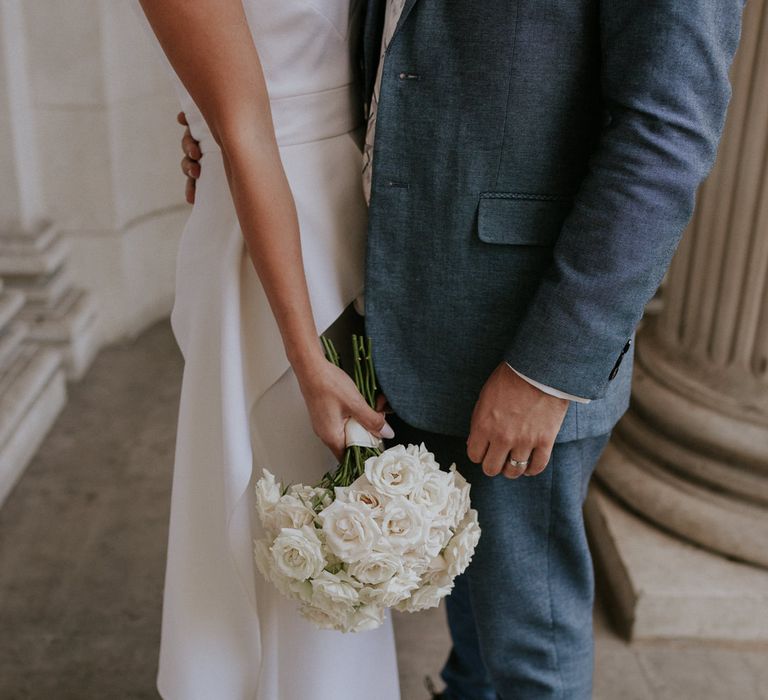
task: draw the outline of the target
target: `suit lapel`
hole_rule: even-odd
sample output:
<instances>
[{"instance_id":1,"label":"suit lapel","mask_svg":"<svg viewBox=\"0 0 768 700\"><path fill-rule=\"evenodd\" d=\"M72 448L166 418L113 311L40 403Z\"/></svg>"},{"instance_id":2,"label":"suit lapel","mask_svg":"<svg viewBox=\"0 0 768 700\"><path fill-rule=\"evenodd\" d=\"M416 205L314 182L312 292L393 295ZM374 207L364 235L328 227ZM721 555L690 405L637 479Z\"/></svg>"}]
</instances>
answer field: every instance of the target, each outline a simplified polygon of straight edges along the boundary
<instances>
[{"instance_id":1,"label":"suit lapel","mask_svg":"<svg viewBox=\"0 0 768 700\"><path fill-rule=\"evenodd\" d=\"M386 5L386 0L367 0L363 34L364 79L365 83L365 99L367 103L372 91L378 64Z\"/></svg>"},{"instance_id":2,"label":"suit lapel","mask_svg":"<svg viewBox=\"0 0 768 700\"><path fill-rule=\"evenodd\" d=\"M386 0L368 0L364 26L364 72L366 103L373 89L378 64L387 3ZM403 25L418 0L406 0L399 20L392 37L392 41Z\"/></svg>"},{"instance_id":3,"label":"suit lapel","mask_svg":"<svg viewBox=\"0 0 768 700\"><path fill-rule=\"evenodd\" d=\"M419 0L406 0L400 17L396 28L393 34L392 40L393 40L407 19L411 11L418 1Z\"/></svg>"}]
</instances>

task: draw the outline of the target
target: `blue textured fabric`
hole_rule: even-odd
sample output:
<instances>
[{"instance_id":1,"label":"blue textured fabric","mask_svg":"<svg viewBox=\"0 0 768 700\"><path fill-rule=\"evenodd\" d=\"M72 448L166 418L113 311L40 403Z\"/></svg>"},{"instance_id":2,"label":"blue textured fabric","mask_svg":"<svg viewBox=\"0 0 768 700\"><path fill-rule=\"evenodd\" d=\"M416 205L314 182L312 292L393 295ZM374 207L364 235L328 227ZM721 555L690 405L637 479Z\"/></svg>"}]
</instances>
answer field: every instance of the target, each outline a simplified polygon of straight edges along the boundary
<instances>
[{"instance_id":1,"label":"blue textured fabric","mask_svg":"<svg viewBox=\"0 0 768 700\"><path fill-rule=\"evenodd\" d=\"M398 442L425 443L444 468L454 462L471 485L471 502L478 511L482 534L472 562L445 602L454 647L441 674L447 686L446 698L453 700L590 700L593 668L592 614L594 591L592 564L584 530L582 503L595 465L608 440L608 434L556 444L548 469L538 476L509 480L502 476L490 478L466 457L465 439L441 435L411 427L397 416L389 417Z\"/></svg>"},{"instance_id":2,"label":"blue textured fabric","mask_svg":"<svg viewBox=\"0 0 768 700\"><path fill-rule=\"evenodd\" d=\"M557 440L566 441L607 432L628 406L633 352L623 353L646 304L659 284L692 211L695 190L712 165L730 94L728 71L739 36L743 0L463 0L409 0L385 58L376 134L366 273L366 317L380 383L394 409L414 426L454 435L466 434L478 392L502 359L533 380L594 401L583 406L572 402ZM384 0L370 0L365 28L363 72L368 92L375 76Z\"/></svg>"}]
</instances>

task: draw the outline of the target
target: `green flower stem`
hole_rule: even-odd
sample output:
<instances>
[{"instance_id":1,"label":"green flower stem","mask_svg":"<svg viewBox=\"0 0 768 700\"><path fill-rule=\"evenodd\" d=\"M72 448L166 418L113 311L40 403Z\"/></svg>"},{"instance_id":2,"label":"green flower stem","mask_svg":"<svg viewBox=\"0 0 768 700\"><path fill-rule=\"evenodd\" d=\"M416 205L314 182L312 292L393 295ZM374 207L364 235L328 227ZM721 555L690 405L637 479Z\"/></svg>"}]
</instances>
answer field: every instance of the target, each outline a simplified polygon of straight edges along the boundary
<instances>
[{"instance_id":1,"label":"green flower stem","mask_svg":"<svg viewBox=\"0 0 768 700\"><path fill-rule=\"evenodd\" d=\"M375 408L377 385L372 358L371 340L353 334L352 339L353 358L352 377L358 390L370 406ZM363 474L365 461L369 458L381 454L379 448L363 447L354 445L346 448L342 461L334 471L326 473L319 485L324 488L331 489L337 486L342 487L348 486ZM322 335L321 340L326 358L336 366L341 367L340 357L332 341Z\"/></svg>"}]
</instances>

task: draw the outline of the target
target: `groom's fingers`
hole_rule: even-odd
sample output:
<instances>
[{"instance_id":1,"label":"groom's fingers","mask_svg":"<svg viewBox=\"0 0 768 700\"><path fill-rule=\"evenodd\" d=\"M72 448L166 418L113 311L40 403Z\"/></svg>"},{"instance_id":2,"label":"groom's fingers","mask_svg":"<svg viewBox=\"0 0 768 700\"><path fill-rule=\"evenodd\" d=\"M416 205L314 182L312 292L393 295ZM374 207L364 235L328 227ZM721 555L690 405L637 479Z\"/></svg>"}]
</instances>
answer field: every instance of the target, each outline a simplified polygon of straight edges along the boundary
<instances>
[{"instance_id":1,"label":"groom's fingers","mask_svg":"<svg viewBox=\"0 0 768 700\"><path fill-rule=\"evenodd\" d=\"M483 460L487 451L489 444L488 440L479 436L477 430L472 430L467 441L467 456L474 464L480 464Z\"/></svg>"},{"instance_id":2,"label":"groom's fingers","mask_svg":"<svg viewBox=\"0 0 768 700\"><path fill-rule=\"evenodd\" d=\"M504 468L510 448L510 446L502 443L491 443L484 457L482 465L483 471L487 476L493 477L501 473Z\"/></svg>"},{"instance_id":3,"label":"groom's fingers","mask_svg":"<svg viewBox=\"0 0 768 700\"><path fill-rule=\"evenodd\" d=\"M532 454L530 464L525 472L525 476L535 476L543 472L549 462L551 455L551 447L542 446L535 448Z\"/></svg>"},{"instance_id":4,"label":"groom's fingers","mask_svg":"<svg viewBox=\"0 0 768 700\"><path fill-rule=\"evenodd\" d=\"M524 474L531 460L531 448L527 447L520 447L525 442L521 440L507 454L505 458L505 462L502 473L507 478L512 479L516 479ZM514 463L510 460L514 460L518 463Z\"/></svg>"}]
</instances>

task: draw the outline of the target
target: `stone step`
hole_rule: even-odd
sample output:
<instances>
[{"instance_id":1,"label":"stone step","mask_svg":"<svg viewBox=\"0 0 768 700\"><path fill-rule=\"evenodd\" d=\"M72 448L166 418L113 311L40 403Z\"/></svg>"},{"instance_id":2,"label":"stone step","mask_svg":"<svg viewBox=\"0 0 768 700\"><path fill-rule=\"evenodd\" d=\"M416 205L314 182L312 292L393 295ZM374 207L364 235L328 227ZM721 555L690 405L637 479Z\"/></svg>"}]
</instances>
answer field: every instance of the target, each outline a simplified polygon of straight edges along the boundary
<instances>
[{"instance_id":1,"label":"stone step","mask_svg":"<svg viewBox=\"0 0 768 700\"><path fill-rule=\"evenodd\" d=\"M23 292L27 300L32 303L53 305L58 302L72 285L71 275L66 265L62 265L50 273L31 276L23 275L5 275L3 279L7 288Z\"/></svg>"},{"instance_id":2,"label":"stone step","mask_svg":"<svg viewBox=\"0 0 768 700\"><path fill-rule=\"evenodd\" d=\"M768 642L768 570L755 566L731 560L679 539L631 512L597 484L593 482L585 506L585 515L596 568L607 582L614 616L626 635L633 640L682 639L739 642Z\"/></svg>"},{"instance_id":3,"label":"stone step","mask_svg":"<svg viewBox=\"0 0 768 700\"><path fill-rule=\"evenodd\" d=\"M35 453L66 401L66 383L59 354L53 350L26 345L20 349L11 365L0 370L0 506Z\"/></svg>"},{"instance_id":4,"label":"stone step","mask_svg":"<svg viewBox=\"0 0 768 700\"><path fill-rule=\"evenodd\" d=\"M56 234L44 248L39 250L30 245L27 249L19 249L10 246L7 252L0 251L0 275L26 276L51 273L64 263L69 252L68 242Z\"/></svg>"},{"instance_id":5,"label":"stone step","mask_svg":"<svg viewBox=\"0 0 768 700\"><path fill-rule=\"evenodd\" d=\"M28 327L24 322L16 321L10 324L0 331L0 367L7 366L13 359L20 348L28 332Z\"/></svg>"},{"instance_id":6,"label":"stone step","mask_svg":"<svg viewBox=\"0 0 768 700\"><path fill-rule=\"evenodd\" d=\"M24 305L25 299L23 293L15 290L0 290L0 331L17 315Z\"/></svg>"},{"instance_id":7,"label":"stone step","mask_svg":"<svg viewBox=\"0 0 768 700\"><path fill-rule=\"evenodd\" d=\"M19 319L26 322L29 327L27 342L41 344L55 348L61 353L68 378L73 381L79 379L88 368L98 348L97 319L98 308L92 295L85 290L69 289L55 305L27 304L19 314Z\"/></svg>"},{"instance_id":8,"label":"stone step","mask_svg":"<svg viewBox=\"0 0 768 700\"><path fill-rule=\"evenodd\" d=\"M28 322L30 326L30 338L35 340L56 341L65 341L85 327L97 313L97 306L92 296L88 291L80 289L69 289L56 304L51 306L34 303L27 303L19 314L19 319Z\"/></svg>"},{"instance_id":9,"label":"stone step","mask_svg":"<svg viewBox=\"0 0 768 700\"><path fill-rule=\"evenodd\" d=\"M57 351L25 343L13 357L12 361L4 367L0 367L0 447L8 440L16 425L49 379L61 366L61 356Z\"/></svg>"},{"instance_id":10,"label":"stone step","mask_svg":"<svg viewBox=\"0 0 768 700\"><path fill-rule=\"evenodd\" d=\"M0 232L0 255L21 255L41 252L50 246L57 236L57 229L51 222L45 222L31 230L13 230Z\"/></svg>"}]
</instances>

